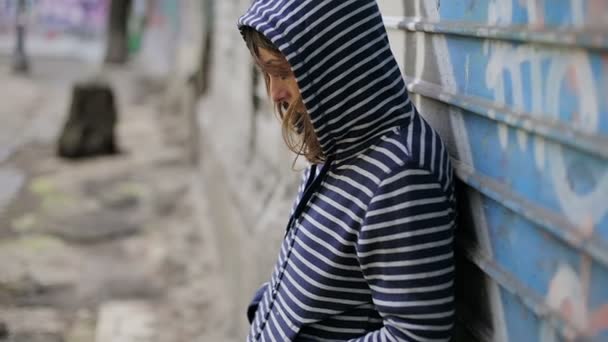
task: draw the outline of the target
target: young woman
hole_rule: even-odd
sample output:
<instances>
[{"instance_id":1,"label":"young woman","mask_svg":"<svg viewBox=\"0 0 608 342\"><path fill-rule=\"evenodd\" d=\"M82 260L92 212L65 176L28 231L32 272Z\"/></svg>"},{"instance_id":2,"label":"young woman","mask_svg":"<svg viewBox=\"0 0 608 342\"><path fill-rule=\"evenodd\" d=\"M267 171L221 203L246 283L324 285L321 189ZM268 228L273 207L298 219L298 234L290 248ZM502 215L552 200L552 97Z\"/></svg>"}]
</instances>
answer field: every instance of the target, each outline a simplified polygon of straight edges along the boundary
<instances>
[{"instance_id":1,"label":"young woman","mask_svg":"<svg viewBox=\"0 0 608 342\"><path fill-rule=\"evenodd\" d=\"M421 117L408 97L405 85L391 51L378 7L374 0L255 0L238 25L255 61L263 72L268 90L282 121L283 134L288 146L310 162L303 179L271 279L256 293L248 312L251 325L248 341L337 340L370 341L449 341L454 315L453 282L454 278L453 235L455 224L453 177L446 149L436 132Z\"/></svg>"}]
</instances>

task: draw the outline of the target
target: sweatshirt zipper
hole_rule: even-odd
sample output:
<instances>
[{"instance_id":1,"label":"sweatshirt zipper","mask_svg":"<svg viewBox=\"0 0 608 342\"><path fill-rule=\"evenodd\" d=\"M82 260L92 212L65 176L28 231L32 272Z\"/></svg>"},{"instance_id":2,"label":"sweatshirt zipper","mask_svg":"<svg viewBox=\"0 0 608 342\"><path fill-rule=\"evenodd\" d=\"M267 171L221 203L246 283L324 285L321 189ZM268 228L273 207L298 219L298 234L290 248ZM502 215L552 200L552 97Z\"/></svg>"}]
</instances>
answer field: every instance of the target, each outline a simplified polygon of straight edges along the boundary
<instances>
[{"instance_id":1,"label":"sweatshirt zipper","mask_svg":"<svg viewBox=\"0 0 608 342\"><path fill-rule=\"evenodd\" d=\"M321 183L325 177L331 166L333 158L328 158L322 167L320 172L318 176L314 176L316 172L317 165L313 164L311 167L310 174L307 181L303 195L296 208L293 214L290 218L287 225L286 229L285 236L286 237L296 219L301 215L310 199L315 192L315 190Z\"/></svg>"}]
</instances>

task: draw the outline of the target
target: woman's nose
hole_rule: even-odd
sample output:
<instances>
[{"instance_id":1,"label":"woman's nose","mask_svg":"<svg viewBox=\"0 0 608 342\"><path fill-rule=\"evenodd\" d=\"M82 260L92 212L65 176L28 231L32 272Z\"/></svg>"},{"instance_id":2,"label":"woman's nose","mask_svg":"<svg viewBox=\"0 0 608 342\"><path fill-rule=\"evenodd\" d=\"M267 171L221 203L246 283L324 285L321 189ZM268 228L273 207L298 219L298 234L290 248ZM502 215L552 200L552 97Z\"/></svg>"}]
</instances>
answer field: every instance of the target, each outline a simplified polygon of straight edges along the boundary
<instances>
[{"instance_id":1,"label":"woman's nose","mask_svg":"<svg viewBox=\"0 0 608 342\"><path fill-rule=\"evenodd\" d=\"M276 103L278 103L288 101L289 97L289 92L286 86L280 82L275 80L271 80L270 83L270 93L272 100Z\"/></svg>"}]
</instances>

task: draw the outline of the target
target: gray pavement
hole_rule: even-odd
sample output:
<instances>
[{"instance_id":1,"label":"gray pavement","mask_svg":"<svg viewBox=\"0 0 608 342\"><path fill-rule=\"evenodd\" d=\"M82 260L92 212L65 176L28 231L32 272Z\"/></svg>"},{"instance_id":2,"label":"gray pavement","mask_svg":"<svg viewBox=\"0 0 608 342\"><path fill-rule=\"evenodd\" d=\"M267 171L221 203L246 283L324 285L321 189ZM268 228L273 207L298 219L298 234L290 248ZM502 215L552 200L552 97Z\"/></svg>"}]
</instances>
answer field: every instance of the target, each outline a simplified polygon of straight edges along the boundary
<instances>
[{"instance_id":1,"label":"gray pavement","mask_svg":"<svg viewBox=\"0 0 608 342\"><path fill-rule=\"evenodd\" d=\"M226 307L219 298L223 298L217 258L199 218L206 214L193 211L205 208L195 190L191 185L194 175L188 156L188 120L179 113L162 113L162 94L146 88L128 68L108 69L104 74L117 92L119 107L118 141L122 154L74 162L54 157L55 141L66 117L71 83L91 74L95 68L65 60L44 60L34 64L34 73L26 78L10 75L5 64L0 64L0 83L8 94L0 107L0 269L0 325L6 327L7 334L0 333L0 341L131 342L226 341Z\"/></svg>"}]
</instances>

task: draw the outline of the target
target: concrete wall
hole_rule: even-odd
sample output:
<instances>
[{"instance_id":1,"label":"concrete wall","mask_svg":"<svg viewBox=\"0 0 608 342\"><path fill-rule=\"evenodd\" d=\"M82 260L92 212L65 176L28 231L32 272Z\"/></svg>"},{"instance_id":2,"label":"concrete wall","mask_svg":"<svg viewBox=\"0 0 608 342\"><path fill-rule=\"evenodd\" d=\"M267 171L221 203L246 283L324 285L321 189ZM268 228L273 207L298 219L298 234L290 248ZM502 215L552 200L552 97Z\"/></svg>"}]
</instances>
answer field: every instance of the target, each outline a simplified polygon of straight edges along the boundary
<instances>
[{"instance_id":1,"label":"concrete wall","mask_svg":"<svg viewBox=\"0 0 608 342\"><path fill-rule=\"evenodd\" d=\"M459 177L461 216L458 250L458 334L463 341L556 341L579 334L598 341L608 338L608 271L608 162L608 103L604 94L608 93L607 41L605 24L608 11L604 1L551 1L491 0L443 2L435 0L379 1L393 48L415 103L448 143ZM280 138L279 125L266 101L262 82L255 77L249 55L234 24L250 0L222 1L205 0L204 32L211 32L211 50L206 77L209 85L196 107L200 185L211 209L211 226L225 270L226 290L230 297L234 336L242 337L246 332L245 308L254 290L270 275L299 176L290 169L292 158Z\"/></svg>"},{"instance_id":2,"label":"concrete wall","mask_svg":"<svg viewBox=\"0 0 608 342\"><path fill-rule=\"evenodd\" d=\"M208 7L213 9L213 16L204 16L214 21L211 58L207 75L208 89L199 102L197 113L199 128L200 153L199 160L202 192L207 195L214 232L225 273L227 290L231 307L233 323L232 332L242 340L247 332L246 307L254 292L263 282L269 279L284 231L292 201L298 183L299 173L291 170L292 157L284 146L281 136L278 122L267 102L264 88L261 79L256 84L250 56L236 27L238 16L246 10L249 0L215 1Z\"/></svg>"}]
</instances>

